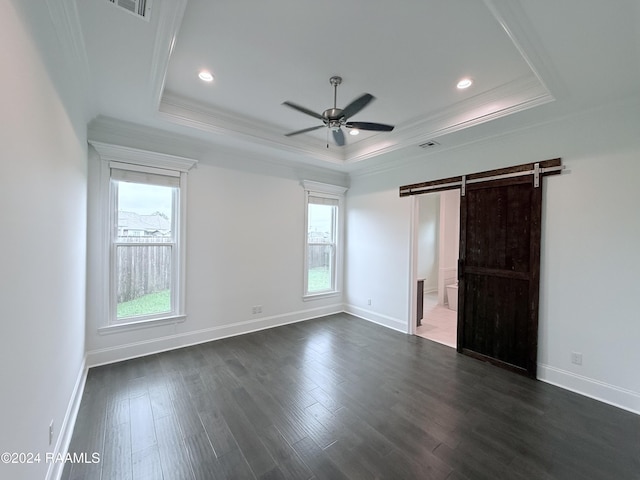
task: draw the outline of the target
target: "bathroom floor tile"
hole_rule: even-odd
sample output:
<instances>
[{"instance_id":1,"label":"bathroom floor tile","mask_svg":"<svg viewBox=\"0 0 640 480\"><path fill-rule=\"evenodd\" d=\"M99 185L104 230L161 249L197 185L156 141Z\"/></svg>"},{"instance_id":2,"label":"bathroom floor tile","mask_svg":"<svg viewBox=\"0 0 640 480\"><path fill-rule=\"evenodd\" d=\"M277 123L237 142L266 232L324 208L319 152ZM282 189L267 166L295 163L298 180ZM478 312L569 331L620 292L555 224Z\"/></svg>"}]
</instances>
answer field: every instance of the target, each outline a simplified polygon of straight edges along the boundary
<instances>
[{"instance_id":1,"label":"bathroom floor tile","mask_svg":"<svg viewBox=\"0 0 640 480\"><path fill-rule=\"evenodd\" d=\"M424 313L421 326L416 328L416 335L448 346L454 348L456 347L457 331L457 312L449 309L446 305L438 305L437 300L437 295L433 293L427 293L424 298Z\"/></svg>"}]
</instances>

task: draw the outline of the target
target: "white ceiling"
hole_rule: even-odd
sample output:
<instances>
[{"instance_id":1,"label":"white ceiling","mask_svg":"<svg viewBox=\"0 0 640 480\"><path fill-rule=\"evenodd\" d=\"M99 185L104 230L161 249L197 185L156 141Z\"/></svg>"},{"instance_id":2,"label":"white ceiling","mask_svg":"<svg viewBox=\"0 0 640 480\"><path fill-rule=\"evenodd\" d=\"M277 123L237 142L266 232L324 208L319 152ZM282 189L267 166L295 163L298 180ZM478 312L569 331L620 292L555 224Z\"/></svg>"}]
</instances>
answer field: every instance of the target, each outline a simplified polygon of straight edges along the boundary
<instances>
[{"instance_id":1,"label":"white ceiling","mask_svg":"<svg viewBox=\"0 0 640 480\"><path fill-rule=\"evenodd\" d=\"M636 0L407 0L402 2L341 0L298 2L282 0L153 0L147 21L117 7L108 0L81 0L74 3L82 37L77 41L85 51L95 113L94 130L114 128L114 119L167 132L192 138L201 148L239 150L250 154L353 172L381 162L391 153L410 156L425 153L417 145L434 139L447 148L462 140L456 133L510 114L514 128L640 93L640 3ZM377 98L350 120L394 124L394 132L347 136L347 146L338 148L331 139L327 148L327 129L285 138L285 133L321 124L318 120L282 105L286 99L318 113L334 105L330 76L341 75L344 83L338 88L337 107L343 107L365 91ZM207 85L196 76L203 67L215 74L215 81ZM457 90L456 83L463 77L471 77L475 82L468 90ZM485 127L483 135L499 134ZM502 130L505 122L494 122Z\"/></svg>"}]
</instances>

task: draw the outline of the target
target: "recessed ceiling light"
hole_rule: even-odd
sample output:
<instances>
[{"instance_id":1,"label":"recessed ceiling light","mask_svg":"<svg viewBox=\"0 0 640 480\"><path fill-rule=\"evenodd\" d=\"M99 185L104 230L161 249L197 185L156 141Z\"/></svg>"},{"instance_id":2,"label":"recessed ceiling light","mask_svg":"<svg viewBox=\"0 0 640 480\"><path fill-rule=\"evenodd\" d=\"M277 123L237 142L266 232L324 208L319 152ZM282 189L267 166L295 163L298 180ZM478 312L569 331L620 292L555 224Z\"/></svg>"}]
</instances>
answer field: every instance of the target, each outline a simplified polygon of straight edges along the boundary
<instances>
[{"instance_id":1,"label":"recessed ceiling light","mask_svg":"<svg viewBox=\"0 0 640 480\"><path fill-rule=\"evenodd\" d=\"M457 83L457 88L460 89L465 89L471 86L473 82L470 78L464 78Z\"/></svg>"},{"instance_id":2,"label":"recessed ceiling light","mask_svg":"<svg viewBox=\"0 0 640 480\"><path fill-rule=\"evenodd\" d=\"M353 128L351 129L350 129L349 133L350 135L354 135L354 136L359 134L360 132L357 128Z\"/></svg>"},{"instance_id":3,"label":"recessed ceiling light","mask_svg":"<svg viewBox=\"0 0 640 480\"><path fill-rule=\"evenodd\" d=\"M202 80L206 82L212 82L214 78L212 74L209 71L203 70L198 74L198 77Z\"/></svg>"}]
</instances>

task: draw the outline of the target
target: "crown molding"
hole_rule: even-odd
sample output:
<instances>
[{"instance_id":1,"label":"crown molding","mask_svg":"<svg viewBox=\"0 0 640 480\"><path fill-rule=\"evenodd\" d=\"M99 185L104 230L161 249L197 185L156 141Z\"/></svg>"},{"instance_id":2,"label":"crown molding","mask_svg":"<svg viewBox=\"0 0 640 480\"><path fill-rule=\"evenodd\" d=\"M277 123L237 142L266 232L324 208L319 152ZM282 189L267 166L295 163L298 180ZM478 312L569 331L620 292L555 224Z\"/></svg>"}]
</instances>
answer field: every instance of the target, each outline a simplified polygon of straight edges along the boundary
<instances>
[{"instance_id":1,"label":"crown molding","mask_svg":"<svg viewBox=\"0 0 640 480\"><path fill-rule=\"evenodd\" d=\"M204 142L178 134L109 117L99 116L89 123L87 129L87 135L89 143L94 142L126 146L137 149L143 150L156 151L172 155L185 156L192 158L201 158L210 146Z\"/></svg>"},{"instance_id":2,"label":"crown molding","mask_svg":"<svg viewBox=\"0 0 640 480\"><path fill-rule=\"evenodd\" d=\"M423 119L415 119L397 127L397 132L386 134L382 140L380 136L375 136L340 150L334 150L327 153L327 149L320 147L303 146L285 141L280 131L273 128L231 113L210 107L206 107L179 96L165 93L161 101L160 112L164 118L178 124L222 135L233 135L249 141L286 151L310 156L316 159L336 164L352 164L406 147L408 143L421 143L437 137L512 114L556 100L535 75L531 74L514 80L482 94L470 98Z\"/></svg>"},{"instance_id":3,"label":"crown molding","mask_svg":"<svg viewBox=\"0 0 640 480\"><path fill-rule=\"evenodd\" d=\"M157 4L154 4L154 15L158 20L158 25L155 37L149 80L151 96L152 107L155 112L159 109L165 85L169 62L176 42L177 37L184 15L187 3L187 0L174 0L168 1L156 0Z\"/></svg>"},{"instance_id":4,"label":"crown molding","mask_svg":"<svg viewBox=\"0 0 640 480\"><path fill-rule=\"evenodd\" d=\"M288 142L280 130L229 112L202 105L185 98L165 92L162 97L159 110L160 117L168 121L184 126L201 130L219 135L232 136L257 144L296 154L307 156L333 164L338 165L344 164L344 159L341 151Z\"/></svg>"},{"instance_id":5,"label":"crown molding","mask_svg":"<svg viewBox=\"0 0 640 480\"><path fill-rule=\"evenodd\" d=\"M81 27L79 15L75 0L46 0L46 4L48 8L56 33L63 47L63 50L76 68L80 75L84 85L88 85L90 78L90 72L89 63Z\"/></svg>"},{"instance_id":6,"label":"crown molding","mask_svg":"<svg viewBox=\"0 0 640 480\"><path fill-rule=\"evenodd\" d=\"M91 75L88 57L80 20L79 14L77 9L76 0L45 0L55 32L61 44L63 54L69 61L74 75L80 84L87 101L87 105L92 105L93 101L89 96L91 81Z\"/></svg>"},{"instance_id":7,"label":"crown molding","mask_svg":"<svg viewBox=\"0 0 640 480\"><path fill-rule=\"evenodd\" d=\"M640 107L640 95L622 100L618 100L599 105L591 106L575 111L562 111L558 114L551 116L546 116L541 120L527 121L514 127L506 128L497 133L488 136L484 135L452 145L442 144L436 149L423 150L417 147L413 150L407 149L385 158L385 162L377 165L371 165L357 170L357 165L353 165L354 169L349 170L350 179L370 177L395 172L407 168L417 167L424 164L426 157L437 156L448 151L458 151L468 149L476 149L483 145L499 142L510 137L519 135L532 130L557 125L582 122L584 118L607 118L611 116L620 116L619 109L627 109L632 112L637 112Z\"/></svg>"},{"instance_id":8,"label":"crown molding","mask_svg":"<svg viewBox=\"0 0 640 480\"><path fill-rule=\"evenodd\" d=\"M440 111L428 117L399 125L397 134L390 135L385 143L375 142L373 138L355 146L353 151L348 154L347 164L355 163L400 149L413 144L417 145L424 142L436 139L441 136L519 112L554 101L555 99L541 82L533 74L516 79L501 86Z\"/></svg>"},{"instance_id":9,"label":"crown molding","mask_svg":"<svg viewBox=\"0 0 640 480\"><path fill-rule=\"evenodd\" d=\"M323 166L320 162L305 163L304 159L287 159L280 155L270 155L263 152L254 152L227 147L159 129L128 122L108 117L97 117L88 126L88 140L91 145L100 144L117 145L135 150L152 151L180 157L196 158L199 162L215 165L223 168L238 169L263 173L275 167L292 171L300 178L309 177L341 183L347 182L347 174L341 170L342 165Z\"/></svg>"},{"instance_id":10,"label":"crown molding","mask_svg":"<svg viewBox=\"0 0 640 480\"><path fill-rule=\"evenodd\" d=\"M525 12L519 0L483 0L488 9L503 29L511 41L540 83L553 97L564 96L568 90L553 67L548 53L541 50L543 43Z\"/></svg>"}]
</instances>

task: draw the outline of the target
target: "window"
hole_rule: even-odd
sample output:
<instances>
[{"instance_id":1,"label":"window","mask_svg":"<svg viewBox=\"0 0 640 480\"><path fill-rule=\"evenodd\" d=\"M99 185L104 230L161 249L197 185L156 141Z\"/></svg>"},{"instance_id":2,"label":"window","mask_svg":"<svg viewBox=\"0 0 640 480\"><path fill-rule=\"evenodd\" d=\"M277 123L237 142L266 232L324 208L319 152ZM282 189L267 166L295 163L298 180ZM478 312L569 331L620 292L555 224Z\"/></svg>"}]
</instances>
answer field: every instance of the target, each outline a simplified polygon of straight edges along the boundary
<instances>
[{"instance_id":1,"label":"window","mask_svg":"<svg viewBox=\"0 0 640 480\"><path fill-rule=\"evenodd\" d=\"M309 298L335 294L340 291L342 264L341 240L342 232L342 207L345 188L305 181L306 213L305 265L304 294L305 298Z\"/></svg>"},{"instance_id":2,"label":"window","mask_svg":"<svg viewBox=\"0 0 640 480\"><path fill-rule=\"evenodd\" d=\"M111 168L112 226L113 237L110 250L111 272L111 323L117 323L156 318L160 316L175 315L178 303L175 266L179 264L176 221L179 204L179 177L172 176L143 174Z\"/></svg>"},{"instance_id":3,"label":"window","mask_svg":"<svg viewBox=\"0 0 640 480\"><path fill-rule=\"evenodd\" d=\"M180 321L185 319L184 285L185 205L187 172L196 161L106 144L92 143L100 155L100 162L102 225L97 233L101 238L103 266L95 277L102 296L96 298L102 306L96 306L102 312L99 331L107 333L125 328L136 328Z\"/></svg>"}]
</instances>

